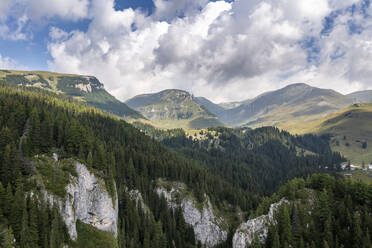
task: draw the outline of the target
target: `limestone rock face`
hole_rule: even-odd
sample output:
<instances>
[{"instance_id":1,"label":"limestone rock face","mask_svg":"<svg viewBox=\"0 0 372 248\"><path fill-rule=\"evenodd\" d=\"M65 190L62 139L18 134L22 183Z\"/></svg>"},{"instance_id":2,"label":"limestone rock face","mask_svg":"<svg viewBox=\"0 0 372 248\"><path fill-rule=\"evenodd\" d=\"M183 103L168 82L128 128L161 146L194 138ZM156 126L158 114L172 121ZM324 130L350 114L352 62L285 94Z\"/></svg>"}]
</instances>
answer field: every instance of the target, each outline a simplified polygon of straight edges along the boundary
<instances>
[{"instance_id":1,"label":"limestone rock face","mask_svg":"<svg viewBox=\"0 0 372 248\"><path fill-rule=\"evenodd\" d=\"M193 227L196 238L196 240L201 242L205 247L213 247L227 239L228 232L222 228L223 223L224 221L221 217L217 217L214 211L211 203L207 197L204 202L201 209L197 207L194 202L190 197L186 196L181 196L182 200L178 201L179 197L181 193L179 189L173 188L173 187L168 191L163 187L156 187L156 191L158 195L163 195L167 201L169 207L173 209L179 207L181 207L185 221ZM180 184L178 185L184 188L184 185Z\"/></svg>"},{"instance_id":2,"label":"limestone rock face","mask_svg":"<svg viewBox=\"0 0 372 248\"><path fill-rule=\"evenodd\" d=\"M151 212L149 208L144 201L142 195L140 191L136 189L131 189L133 190L128 191L128 194L131 200L135 201L137 207L139 206L142 210L143 212L147 214L151 214Z\"/></svg>"},{"instance_id":3,"label":"limestone rock face","mask_svg":"<svg viewBox=\"0 0 372 248\"><path fill-rule=\"evenodd\" d=\"M57 196L45 192L45 196L51 205L57 204L64 221L67 227L71 239L75 241L77 237L76 224L77 220L93 226L100 230L111 232L117 237L118 207L117 195L114 201L105 188L103 180L99 179L93 174L89 172L85 165L77 162L74 164L78 177L72 177L71 175L70 182L66 188L67 194L63 199Z\"/></svg>"},{"instance_id":4,"label":"limestone rock face","mask_svg":"<svg viewBox=\"0 0 372 248\"><path fill-rule=\"evenodd\" d=\"M289 202L283 198L278 203L271 204L269 212L267 215L263 215L253 219L251 219L244 223L239 226L235 233L233 237L233 248L245 248L250 246L254 240L256 235L257 235L260 242L262 243L266 240L268 233L268 227L272 224L276 224L274 219L275 215L279 209L282 204L288 204Z\"/></svg>"}]
</instances>

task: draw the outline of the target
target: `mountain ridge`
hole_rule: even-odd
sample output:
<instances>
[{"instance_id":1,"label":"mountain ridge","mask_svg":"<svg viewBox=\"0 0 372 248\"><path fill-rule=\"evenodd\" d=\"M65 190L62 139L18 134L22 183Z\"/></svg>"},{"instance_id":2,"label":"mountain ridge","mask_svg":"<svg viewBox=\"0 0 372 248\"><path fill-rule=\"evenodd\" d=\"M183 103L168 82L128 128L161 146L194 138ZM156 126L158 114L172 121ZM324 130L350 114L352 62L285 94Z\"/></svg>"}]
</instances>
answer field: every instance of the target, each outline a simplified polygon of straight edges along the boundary
<instances>
[{"instance_id":1,"label":"mountain ridge","mask_svg":"<svg viewBox=\"0 0 372 248\"><path fill-rule=\"evenodd\" d=\"M183 90L173 89L169 89L151 94L144 94L133 97L125 102L128 106L133 108L155 124L165 128L177 128L181 127L187 129L195 129L206 128L216 126L223 126L223 123L220 122L215 115L204 106L199 104L191 94Z\"/></svg>"},{"instance_id":2,"label":"mountain ridge","mask_svg":"<svg viewBox=\"0 0 372 248\"><path fill-rule=\"evenodd\" d=\"M76 100L81 101L105 111L116 115L122 118L143 118L140 114L130 108L124 103L118 100L108 92L105 89L103 84L94 76L58 73L45 71L31 71L9 70L0 70L0 80L2 80L13 85L29 87L37 87L52 91L58 94L63 94Z\"/></svg>"}]
</instances>

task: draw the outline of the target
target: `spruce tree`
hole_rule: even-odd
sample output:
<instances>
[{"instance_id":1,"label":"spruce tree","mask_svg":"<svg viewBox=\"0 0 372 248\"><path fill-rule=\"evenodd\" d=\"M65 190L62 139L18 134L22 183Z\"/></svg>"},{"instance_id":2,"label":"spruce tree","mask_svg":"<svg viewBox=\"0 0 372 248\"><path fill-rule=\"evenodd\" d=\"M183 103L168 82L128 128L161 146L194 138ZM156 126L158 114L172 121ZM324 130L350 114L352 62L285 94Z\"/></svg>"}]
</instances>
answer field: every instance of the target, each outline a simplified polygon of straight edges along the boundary
<instances>
[{"instance_id":1,"label":"spruce tree","mask_svg":"<svg viewBox=\"0 0 372 248\"><path fill-rule=\"evenodd\" d=\"M279 235L277 229L274 234L272 248L280 248L280 240Z\"/></svg>"},{"instance_id":2,"label":"spruce tree","mask_svg":"<svg viewBox=\"0 0 372 248\"><path fill-rule=\"evenodd\" d=\"M31 248L37 248L40 246L38 245L39 239L39 232L38 221L37 204L34 198L30 198L29 201L29 246Z\"/></svg>"},{"instance_id":3,"label":"spruce tree","mask_svg":"<svg viewBox=\"0 0 372 248\"><path fill-rule=\"evenodd\" d=\"M28 215L27 208L25 207L23 208L22 225L20 235L20 244L21 248L31 248L29 245L29 236Z\"/></svg>"},{"instance_id":4,"label":"spruce tree","mask_svg":"<svg viewBox=\"0 0 372 248\"><path fill-rule=\"evenodd\" d=\"M23 185L20 178L19 178L17 182L15 196L14 194L14 199L11 206L11 210L9 220L12 227L14 231L16 239L19 240L20 238L20 234L23 229L23 219L25 214L27 214L27 210L25 198L24 193ZM26 223L28 226L28 217L27 215ZM28 227L29 226L25 227L28 233Z\"/></svg>"},{"instance_id":5,"label":"spruce tree","mask_svg":"<svg viewBox=\"0 0 372 248\"><path fill-rule=\"evenodd\" d=\"M354 214L352 230L353 238L353 248L362 247L363 243L362 236L363 234L361 228L361 223L360 214L357 212L354 213Z\"/></svg>"},{"instance_id":6,"label":"spruce tree","mask_svg":"<svg viewBox=\"0 0 372 248\"><path fill-rule=\"evenodd\" d=\"M6 229L3 239L1 247L4 248L14 248L15 246L15 242L14 242L15 240L12 229L10 226L9 229Z\"/></svg>"},{"instance_id":7,"label":"spruce tree","mask_svg":"<svg viewBox=\"0 0 372 248\"><path fill-rule=\"evenodd\" d=\"M33 154L37 154L40 152L39 148L41 144L41 140L40 121L39 112L37 108L35 107L34 107L30 115L30 124L31 126L29 134L29 139L30 139L27 144L29 145L29 152L30 150Z\"/></svg>"},{"instance_id":8,"label":"spruce tree","mask_svg":"<svg viewBox=\"0 0 372 248\"><path fill-rule=\"evenodd\" d=\"M280 242L283 246L286 242L288 245L291 244L292 238L291 224L288 207L289 206L285 205L281 207L278 218L278 225L280 237L281 238Z\"/></svg>"},{"instance_id":9,"label":"spruce tree","mask_svg":"<svg viewBox=\"0 0 372 248\"><path fill-rule=\"evenodd\" d=\"M8 183L6 191L4 206L3 212L6 218L9 218L11 213L11 210L13 202L13 196L12 187L10 183Z\"/></svg>"}]
</instances>

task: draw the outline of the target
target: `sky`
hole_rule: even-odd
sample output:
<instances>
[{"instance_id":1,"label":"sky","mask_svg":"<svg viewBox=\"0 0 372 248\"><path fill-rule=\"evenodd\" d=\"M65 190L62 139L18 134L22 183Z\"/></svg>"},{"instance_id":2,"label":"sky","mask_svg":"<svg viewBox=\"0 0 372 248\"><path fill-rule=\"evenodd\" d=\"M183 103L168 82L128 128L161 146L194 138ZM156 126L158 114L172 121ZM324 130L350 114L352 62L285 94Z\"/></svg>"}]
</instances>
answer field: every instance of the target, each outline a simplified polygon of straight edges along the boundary
<instances>
[{"instance_id":1,"label":"sky","mask_svg":"<svg viewBox=\"0 0 372 248\"><path fill-rule=\"evenodd\" d=\"M0 0L0 69L45 70L66 73L73 73L96 76L109 92L122 101L139 94L155 92L172 88L187 90L197 96L203 96L216 102L245 100L269 90L275 90L292 83L306 83L317 87L334 89L344 94L359 90L372 89L372 8L370 0L223 0L67 0Z\"/></svg>"}]
</instances>

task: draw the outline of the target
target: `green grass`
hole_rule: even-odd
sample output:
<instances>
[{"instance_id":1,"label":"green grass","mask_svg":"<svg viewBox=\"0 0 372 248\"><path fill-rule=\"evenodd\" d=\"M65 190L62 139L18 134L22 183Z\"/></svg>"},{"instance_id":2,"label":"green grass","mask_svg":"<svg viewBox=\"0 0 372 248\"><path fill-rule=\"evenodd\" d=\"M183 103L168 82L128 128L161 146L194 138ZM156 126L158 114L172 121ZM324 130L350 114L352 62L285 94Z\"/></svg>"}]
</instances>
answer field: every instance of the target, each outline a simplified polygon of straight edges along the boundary
<instances>
[{"instance_id":1,"label":"green grass","mask_svg":"<svg viewBox=\"0 0 372 248\"><path fill-rule=\"evenodd\" d=\"M99 230L96 228L88 224L82 223L82 222L78 220L76 224L77 231L78 237L77 241L73 243L72 247L77 248L118 248L118 244L117 241L112 233Z\"/></svg>"},{"instance_id":2,"label":"green grass","mask_svg":"<svg viewBox=\"0 0 372 248\"><path fill-rule=\"evenodd\" d=\"M351 180L358 181L362 181L366 183L372 183L372 171L354 170L356 171L343 171L338 174L342 175L347 174L352 174Z\"/></svg>"},{"instance_id":3,"label":"green grass","mask_svg":"<svg viewBox=\"0 0 372 248\"><path fill-rule=\"evenodd\" d=\"M42 88L74 98L75 100L83 102L105 111L116 115L120 117L131 117L136 119L142 117L139 113L131 109L125 104L121 102L107 92L96 78L79 75L54 73L50 72L34 71L26 71L2 70L0 73L0 79L4 80L8 83L16 85L24 85ZM90 84L92 88L92 92L87 92L75 87L80 84ZM28 78L26 76L34 76Z\"/></svg>"},{"instance_id":4,"label":"green grass","mask_svg":"<svg viewBox=\"0 0 372 248\"><path fill-rule=\"evenodd\" d=\"M43 181L43 183L47 191L51 192L56 195L63 197L66 195L66 187L70 182L70 175L77 176L77 174L74 165L74 161L71 159L65 159L57 162L52 158L45 155L41 155L34 159L37 165L37 170Z\"/></svg>"},{"instance_id":5,"label":"green grass","mask_svg":"<svg viewBox=\"0 0 372 248\"><path fill-rule=\"evenodd\" d=\"M331 143L331 147L333 151L339 152L354 164L361 166L363 162L368 165L372 160L372 104L368 103L354 105L323 118L315 121L298 125L293 128L288 130L292 133L301 134L309 133L322 134L332 134ZM367 146L364 150L362 146L363 142L367 142Z\"/></svg>"}]
</instances>

